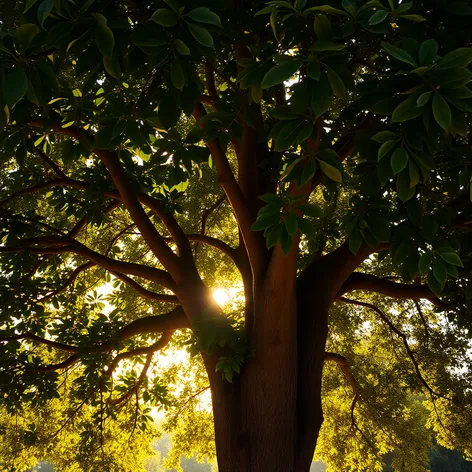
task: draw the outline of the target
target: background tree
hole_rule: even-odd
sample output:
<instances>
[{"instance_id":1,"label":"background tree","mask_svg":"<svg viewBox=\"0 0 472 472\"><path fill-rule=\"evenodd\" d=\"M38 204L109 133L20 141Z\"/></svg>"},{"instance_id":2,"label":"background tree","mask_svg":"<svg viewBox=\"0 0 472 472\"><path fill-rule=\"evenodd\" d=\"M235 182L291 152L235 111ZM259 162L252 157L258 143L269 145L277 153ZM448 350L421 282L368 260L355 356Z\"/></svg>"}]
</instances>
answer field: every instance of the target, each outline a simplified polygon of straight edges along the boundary
<instances>
[{"instance_id":1,"label":"background tree","mask_svg":"<svg viewBox=\"0 0 472 472\"><path fill-rule=\"evenodd\" d=\"M471 306L470 112L472 108L470 7L467 2L434 1L409 3L344 0L327 5L320 1L127 1L91 0L78 4L70 1L28 0L21 23L1 32L2 197L0 219L2 354L0 403L11 414L26 406L40 408L60 395L68 395L72 410L67 418L84 431L80 441L102 441L107 422L128 409L135 412L129 430L145 429L151 403L172 409L178 404L168 396L177 377L158 373L153 357L168 345L189 346L195 357L195 385L205 379L211 391L216 450L220 472L309 471L323 419L322 401L333 403L330 425L346 425L335 451L320 447L333 463L380 468L380 455L402 444L403 464L422 459L411 450L416 440L427 443L424 433L402 422L416 417L405 391L426 393L439 441L470 451L470 371L464 370ZM211 285L228 275L242 285L241 303L225 310L212 298ZM326 370L331 392L321 393L324 362L339 366L355 395L347 409L340 386ZM194 407L180 426L197 428L211 413ZM108 310L96 286L105 283L110 291ZM337 302L354 307L347 311L330 310ZM208 234L209 219L220 208L221 213ZM380 295L394 298L389 307ZM362 426L377 426L368 435ZM417 311L405 310L413 300ZM395 360L399 345L404 357Z\"/></svg>"}]
</instances>

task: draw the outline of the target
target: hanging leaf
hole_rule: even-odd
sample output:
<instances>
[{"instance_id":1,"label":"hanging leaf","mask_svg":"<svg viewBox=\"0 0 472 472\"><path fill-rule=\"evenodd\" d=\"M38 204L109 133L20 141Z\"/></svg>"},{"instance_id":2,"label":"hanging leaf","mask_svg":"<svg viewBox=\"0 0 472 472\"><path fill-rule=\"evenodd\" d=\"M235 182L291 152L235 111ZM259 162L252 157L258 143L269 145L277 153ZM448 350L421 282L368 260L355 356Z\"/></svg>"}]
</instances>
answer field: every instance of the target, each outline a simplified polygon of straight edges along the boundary
<instances>
[{"instance_id":1,"label":"hanging leaf","mask_svg":"<svg viewBox=\"0 0 472 472\"><path fill-rule=\"evenodd\" d=\"M185 15L193 20L201 23L212 24L217 26L222 27L220 19L218 15L212 12L209 8L203 7L199 7L192 10Z\"/></svg>"},{"instance_id":2,"label":"hanging leaf","mask_svg":"<svg viewBox=\"0 0 472 472\"><path fill-rule=\"evenodd\" d=\"M322 160L319 160L320 167L324 174L332 180L338 183L342 183L342 175L340 171L336 168L333 166Z\"/></svg>"},{"instance_id":3,"label":"hanging leaf","mask_svg":"<svg viewBox=\"0 0 472 472\"><path fill-rule=\"evenodd\" d=\"M175 12L169 9L165 8L161 8L154 12L150 19L152 21L162 26L167 27L172 27L178 24L178 17Z\"/></svg>"},{"instance_id":4,"label":"hanging leaf","mask_svg":"<svg viewBox=\"0 0 472 472\"><path fill-rule=\"evenodd\" d=\"M185 78L184 73L179 61L175 58L174 59L171 64L171 80L174 87L182 91L185 84Z\"/></svg>"},{"instance_id":5,"label":"hanging leaf","mask_svg":"<svg viewBox=\"0 0 472 472\"><path fill-rule=\"evenodd\" d=\"M38 8L37 15L38 21L42 29L47 16L48 17L52 10L53 6L53 0L43 0L41 4L40 4Z\"/></svg>"},{"instance_id":6,"label":"hanging leaf","mask_svg":"<svg viewBox=\"0 0 472 472\"><path fill-rule=\"evenodd\" d=\"M343 82L337 73L327 66L326 67L326 72L333 91L337 96L343 100L346 100L347 98L346 88Z\"/></svg>"},{"instance_id":7,"label":"hanging leaf","mask_svg":"<svg viewBox=\"0 0 472 472\"><path fill-rule=\"evenodd\" d=\"M407 166L409 158L409 156L406 150L402 147L398 149L392 154L391 163L392 169L394 172L394 174L398 174L400 172Z\"/></svg>"},{"instance_id":8,"label":"hanging leaf","mask_svg":"<svg viewBox=\"0 0 472 472\"><path fill-rule=\"evenodd\" d=\"M382 45L383 49L391 56L398 60L413 66L418 67L415 61L408 52L404 50L383 41Z\"/></svg>"},{"instance_id":9,"label":"hanging leaf","mask_svg":"<svg viewBox=\"0 0 472 472\"><path fill-rule=\"evenodd\" d=\"M7 106L11 110L16 103L24 97L28 89L28 79L25 72L22 68L17 67L10 71L6 74L3 86L3 93Z\"/></svg>"},{"instance_id":10,"label":"hanging leaf","mask_svg":"<svg viewBox=\"0 0 472 472\"><path fill-rule=\"evenodd\" d=\"M188 23L188 27L193 37L202 45L210 48L214 48L214 43L213 38L209 32L204 28L194 24Z\"/></svg>"},{"instance_id":11,"label":"hanging leaf","mask_svg":"<svg viewBox=\"0 0 472 472\"><path fill-rule=\"evenodd\" d=\"M433 108L433 114L437 122L442 128L447 130L451 125L452 118L451 114L451 110L449 106L440 93L436 93L433 99L432 110Z\"/></svg>"},{"instance_id":12,"label":"hanging leaf","mask_svg":"<svg viewBox=\"0 0 472 472\"><path fill-rule=\"evenodd\" d=\"M302 61L300 60L289 60L271 68L264 76L262 80L261 88L266 89L279 84L287 80L294 75L296 71L301 67Z\"/></svg>"}]
</instances>

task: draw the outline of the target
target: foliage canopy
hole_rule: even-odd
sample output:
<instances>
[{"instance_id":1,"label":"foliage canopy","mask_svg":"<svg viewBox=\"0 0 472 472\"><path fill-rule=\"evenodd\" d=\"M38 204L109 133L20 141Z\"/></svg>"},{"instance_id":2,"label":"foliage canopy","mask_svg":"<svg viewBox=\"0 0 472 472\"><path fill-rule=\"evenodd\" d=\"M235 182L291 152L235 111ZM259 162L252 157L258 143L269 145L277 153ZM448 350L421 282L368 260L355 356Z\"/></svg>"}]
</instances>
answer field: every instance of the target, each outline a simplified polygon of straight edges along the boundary
<instances>
[{"instance_id":1,"label":"foliage canopy","mask_svg":"<svg viewBox=\"0 0 472 472\"><path fill-rule=\"evenodd\" d=\"M0 115L2 172L0 178L0 409L13 416L2 416L1 463L21 471L39 458L51 458L64 470L136 470L149 452L151 405L165 411L167 430L174 430L176 441L167 465L178 468L180 453L216 457L222 472L268 470L270 459L257 452L248 460L246 444L264 451L263 430L282 471L306 472L315 450L335 470L382 470L382 456L395 449L394 470L424 471L433 430L438 442L472 456L470 341L472 330L472 183L471 117L472 9L466 1L358 1L130 0L30 0L3 15L0 34ZM230 301L219 306L210 295L215 288L231 293ZM211 389L215 432L212 414L199 398ZM179 352L181 357L165 361L167 352ZM236 441L230 428L240 428ZM131 436L125 454L121 445ZM65 433L68 441L53 441Z\"/></svg>"}]
</instances>

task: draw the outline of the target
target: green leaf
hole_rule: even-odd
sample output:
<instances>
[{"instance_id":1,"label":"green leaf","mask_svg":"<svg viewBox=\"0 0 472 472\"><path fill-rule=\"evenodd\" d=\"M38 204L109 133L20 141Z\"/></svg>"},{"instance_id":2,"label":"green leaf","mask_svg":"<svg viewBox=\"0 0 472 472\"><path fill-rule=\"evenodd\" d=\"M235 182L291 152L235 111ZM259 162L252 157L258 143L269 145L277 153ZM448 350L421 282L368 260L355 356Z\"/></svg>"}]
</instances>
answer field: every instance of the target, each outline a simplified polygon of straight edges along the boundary
<instances>
[{"instance_id":1,"label":"green leaf","mask_svg":"<svg viewBox=\"0 0 472 472\"><path fill-rule=\"evenodd\" d=\"M402 147L396 150L392 155L391 162L392 169L395 175L401 172L407 165L409 160L409 156L406 150Z\"/></svg>"},{"instance_id":2,"label":"green leaf","mask_svg":"<svg viewBox=\"0 0 472 472\"><path fill-rule=\"evenodd\" d=\"M298 228L298 220L297 216L293 213L287 213L285 216L284 223L287 233L291 236L292 236L297 232Z\"/></svg>"},{"instance_id":3,"label":"green leaf","mask_svg":"<svg viewBox=\"0 0 472 472\"><path fill-rule=\"evenodd\" d=\"M451 265L460 267L464 267L462 262L459 256L453 249L453 248L448 247L446 248L440 248L436 251L444 261Z\"/></svg>"},{"instance_id":4,"label":"green leaf","mask_svg":"<svg viewBox=\"0 0 472 472\"><path fill-rule=\"evenodd\" d=\"M346 48L348 44L341 44L328 41L324 41L320 40L315 42L315 44L310 48L313 50L318 52L333 51L340 51Z\"/></svg>"},{"instance_id":5,"label":"green leaf","mask_svg":"<svg viewBox=\"0 0 472 472\"><path fill-rule=\"evenodd\" d=\"M119 62L118 57L115 53L112 58L105 56L103 58L103 62L105 69L109 75L119 80L121 73L120 63Z\"/></svg>"},{"instance_id":6,"label":"green leaf","mask_svg":"<svg viewBox=\"0 0 472 472\"><path fill-rule=\"evenodd\" d=\"M396 133L387 130L376 133L371 139L379 143L385 143L392 140L396 141L399 139L399 135Z\"/></svg>"},{"instance_id":7,"label":"green leaf","mask_svg":"<svg viewBox=\"0 0 472 472\"><path fill-rule=\"evenodd\" d=\"M218 15L212 12L209 8L205 7L199 7L192 10L189 13L185 14L193 20L201 23L212 24L217 26L222 27L220 19Z\"/></svg>"},{"instance_id":8,"label":"green leaf","mask_svg":"<svg viewBox=\"0 0 472 472\"><path fill-rule=\"evenodd\" d=\"M436 93L434 97L432 106L433 114L437 122L442 128L447 130L451 125L452 118L451 114L451 110L449 106L440 93Z\"/></svg>"},{"instance_id":9,"label":"green leaf","mask_svg":"<svg viewBox=\"0 0 472 472\"><path fill-rule=\"evenodd\" d=\"M267 203L276 203L280 204L283 202L283 198L275 194L265 194L261 196L259 196L259 199Z\"/></svg>"},{"instance_id":10,"label":"green leaf","mask_svg":"<svg viewBox=\"0 0 472 472\"><path fill-rule=\"evenodd\" d=\"M310 240L311 240L315 239L316 235L316 233L314 225L309 221L305 219L299 219L298 222L298 227L301 233L302 233Z\"/></svg>"},{"instance_id":11,"label":"green leaf","mask_svg":"<svg viewBox=\"0 0 472 472\"><path fill-rule=\"evenodd\" d=\"M38 26L34 24L29 23L22 25L16 29L16 38L19 44L25 48L29 45L30 41L41 31Z\"/></svg>"},{"instance_id":12,"label":"green leaf","mask_svg":"<svg viewBox=\"0 0 472 472\"><path fill-rule=\"evenodd\" d=\"M419 22L423 22L427 20L423 17L423 16L415 14L407 14L405 15L399 15L399 17L404 19L419 23Z\"/></svg>"},{"instance_id":13,"label":"green leaf","mask_svg":"<svg viewBox=\"0 0 472 472\"><path fill-rule=\"evenodd\" d=\"M190 50L186 44L182 41L180 39L176 39L174 42L174 44L175 48L180 55L190 55Z\"/></svg>"},{"instance_id":14,"label":"green leaf","mask_svg":"<svg viewBox=\"0 0 472 472\"><path fill-rule=\"evenodd\" d=\"M99 49L103 56L108 57L112 57L115 43L114 35L112 31L107 24L102 23L98 21L95 31L97 45Z\"/></svg>"},{"instance_id":15,"label":"green leaf","mask_svg":"<svg viewBox=\"0 0 472 472\"><path fill-rule=\"evenodd\" d=\"M417 99L416 94L412 94L409 98L398 105L393 112L392 117L392 122L402 122L411 120L419 116L423 113L423 109L417 106Z\"/></svg>"},{"instance_id":16,"label":"green leaf","mask_svg":"<svg viewBox=\"0 0 472 472\"><path fill-rule=\"evenodd\" d=\"M321 70L320 63L318 62L313 61L308 63L306 70L307 76L317 81L320 79L321 74Z\"/></svg>"},{"instance_id":17,"label":"green leaf","mask_svg":"<svg viewBox=\"0 0 472 472\"><path fill-rule=\"evenodd\" d=\"M452 51L445 56L437 63L436 68L438 70L449 69L455 67L465 67L469 65L472 61L472 48L459 48L459 49Z\"/></svg>"},{"instance_id":18,"label":"green leaf","mask_svg":"<svg viewBox=\"0 0 472 472\"><path fill-rule=\"evenodd\" d=\"M347 100L346 88L343 82L337 73L326 65L326 72L333 91L337 96L343 100Z\"/></svg>"},{"instance_id":19,"label":"green leaf","mask_svg":"<svg viewBox=\"0 0 472 472\"><path fill-rule=\"evenodd\" d=\"M316 162L312 159L310 159L303 167L299 182L299 186L302 186L310 180L312 179L316 172Z\"/></svg>"},{"instance_id":20,"label":"green leaf","mask_svg":"<svg viewBox=\"0 0 472 472\"><path fill-rule=\"evenodd\" d=\"M318 84L312 88L312 102L311 104L316 116L319 117L325 113L328 110L332 103L333 97L333 92L328 78L326 74L322 74Z\"/></svg>"},{"instance_id":21,"label":"green leaf","mask_svg":"<svg viewBox=\"0 0 472 472\"><path fill-rule=\"evenodd\" d=\"M324 174L332 180L338 183L342 183L342 175L340 171L336 168L333 166L322 160L319 160L320 167Z\"/></svg>"},{"instance_id":22,"label":"green leaf","mask_svg":"<svg viewBox=\"0 0 472 472\"><path fill-rule=\"evenodd\" d=\"M279 84L292 77L302 64L302 60L291 60L282 63L270 69L263 77L261 87L264 89L266 89Z\"/></svg>"},{"instance_id":23,"label":"green leaf","mask_svg":"<svg viewBox=\"0 0 472 472\"><path fill-rule=\"evenodd\" d=\"M439 283L443 287L447 279L447 272L446 267L444 263L441 259L436 258L433 262L433 273L435 278Z\"/></svg>"},{"instance_id":24,"label":"green leaf","mask_svg":"<svg viewBox=\"0 0 472 472\"><path fill-rule=\"evenodd\" d=\"M306 120L294 120L286 122L280 130L275 138L275 150L279 151L287 149L296 142L298 136Z\"/></svg>"},{"instance_id":25,"label":"green leaf","mask_svg":"<svg viewBox=\"0 0 472 472\"><path fill-rule=\"evenodd\" d=\"M343 16L348 16L347 13L339 9L333 7L329 5L320 5L322 6L317 6L309 8L310 9L305 10L306 12L319 11L330 14L334 15Z\"/></svg>"},{"instance_id":26,"label":"green leaf","mask_svg":"<svg viewBox=\"0 0 472 472\"><path fill-rule=\"evenodd\" d=\"M389 43L383 42L382 45L383 49L391 56L402 62L409 64L415 67L418 67L415 61L408 52L404 50L392 45Z\"/></svg>"},{"instance_id":27,"label":"green leaf","mask_svg":"<svg viewBox=\"0 0 472 472\"><path fill-rule=\"evenodd\" d=\"M310 203L306 204L301 204L297 205L297 207L304 215L317 218L320 218L324 216L324 212L323 211L318 205Z\"/></svg>"},{"instance_id":28,"label":"green leaf","mask_svg":"<svg viewBox=\"0 0 472 472\"><path fill-rule=\"evenodd\" d=\"M261 231L266 229L272 226L277 224L280 220L279 214L269 213L265 213L258 216L256 220L251 227L251 231Z\"/></svg>"},{"instance_id":29,"label":"green leaf","mask_svg":"<svg viewBox=\"0 0 472 472\"><path fill-rule=\"evenodd\" d=\"M3 86L3 93L5 101L10 111L16 103L24 97L28 89L28 79L25 72L22 68L17 67L12 70L6 73Z\"/></svg>"},{"instance_id":30,"label":"green leaf","mask_svg":"<svg viewBox=\"0 0 472 472\"><path fill-rule=\"evenodd\" d=\"M420 181L420 173L418 167L413 160L414 159L410 159L409 163L410 187L412 188L416 186Z\"/></svg>"},{"instance_id":31,"label":"green leaf","mask_svg":"<svg viewBox=\"0 0 472 472\"><path fill-rule=\"evenodd\" d=\"M428 273L428 277L427 282L428 282L428 286L432 292L438 295L441 293L444 287L437 280L434 275L432 270L431 269Z\"/></svg>"},{"instance_id":32,"label":"green leaf","mask_svg":"<svg viewBox=\"0 0 472 472\"><path fill-rule=\"evenodd\" d=\"M419 267L419 273L422 275L429 271L433 259L433 255L431 252L427 252L422 254L419 260L418 269Z\"/></svg>"},{"instance_id":33,"label":"green leaf","mask_svg":"<svg viewBox=\"0 0 472 472\"><path fill-rule=\"evenodd\" d=\"M36 0L28 0L26 4L24 11L23 9L23 14L24 14L34 6L34 4L38 1Z\"/></svg>"},{"instance_id":34,"label":"green leaf","mask_svg":"<svg viewBox=\"0 0 472 472\"><path fill-rule=\"evenodd\" d=\"M406 169L397 175L396 182L396 188L398 196L403 203L411 199L415 194L415 188L410 186L410 177L408 169Z\"/></svg>"},{"instance_id":35,"label":"green leaf","mask_svg":"<svg viewBox=\"0 0 472 472\"><path fill-rule=\"evenodd\" d=\"M388 220L383 216L375 213L367 216L366 221L370 230L375 238L379 241L386 243L390 241L390 224Z\"/></svg>"},{"instance_id":36,"label":"green leaf","mask_svg":"<svg viewBox=\"0 0 472 472\"><path fill-rule=\"evenodd\" d=\"M375 25L380 23L386 19L388 15L388 11L386 10L378 10L370 17L369 21L369 25Z\"/></svg>"},{"instance_id":37,"label":"green leaf","mask_svg":"<svg viewBox=\"0 0 472 472\"><path fill-rule=\"evenodd\" d=\"M210 48L214 48L214 43L213 38L209 32L204 28L200 26L188 23L188 27L193 37L202 45Z\"/></svg>"},{"instance_id":38,"label":"green leaf","mask_svg":"<svg viewBox=\"0 0 472 472\"><path fill-rule=\"evenodd\" d=\"M363 238L361 233L358 227L356 225L351 232L349 234L349 247L350 251L354 254L358 254L357 253L361 246L363 242Z\"/></svg>"},{"instance_id":39,"label":"green leaf","mask_svg":"<svg viewBox=\"0 0 472 472\"><path fill-rule=\"evenodd\" d=\"M438 43L434 39L430 39L423 42L420 47L419 52L419 60L421 65L431 64L435 59L437 55L438 51Z\"/></svg>"},{"instance_id":40,"label":"green leaf","mask_svg":"<svg viewBox=\"0 0 472 472\"><path fill-rule=\"evenodd\" d=\"M178 22L178 17L175 12L169 9L165 8L160 8L151 16L150 20L162 26L167 27L171 27L175 26Z\"/></svg>"},{"instance_id":41,"label":"green leaf","mask_svg":"<svg viewBox=\"0 0 472 472\"><path fill-rule=\"evenodd\" d=\"M53 0L43 0L41 4L40 4L38 8L37 15L38 21L42 29L47 16L48 17L52 10L53 6Z\"/></svg>"},{"instance_id":42,"label":"green leaf","mask_svg":"<svg viewBox=\"0 0 472 472\"><path fill-rule=\"evenodd\" d=\"M185 84L185 76L179 61L175 58L174 58L171 64L171 79L173 86L181 91L182 91Z\"/></svg>"},{"instance_id":43,"label":"green leaf","mask_svg":"<svg viewBox=\"0 0 472 472\"><path fill-rule=\"evenodd\" d=\"M174 126L178 121L181 115L181 111L179 106L176 100L172 94L169 93L160 101L158 111L158 116L163 126L168 129Z\"/></svg>"},{"instance_id":44,"label":"green leaf","mask_svg":"<svg viewBox=\"0 0 472 472\"><path fill-rule=\"evenodd\" d=\"M280 222L279 223L271 228L268 232L266 236L266 243L267 249L269 249L277 244L277 243L281 238L284 228L284 223Z\"/></svg>"},{"instance_id":45,"label":"green leaf","mask_svg":"<svg viewBox=\"0 0 472 472\"><path fill-rule=\"evenodd\" d=\"M421 107L427 104L431 96L432 92L433 91L428 91L430 92L426 92L419 96L417 100L417 106L420 107Z\"/></svg>"},{"instance_id":46,"label":"green leaf","mask_svg":"<svg viewBox=\"0 0 472 472\"><path fill-rule=\"evenodd\" d=\"M292 247L292 237L284 230L280 241L281 247L284 254L284 255L288 255Z\"/></svg>"},{"instance_id":47,"label":"green leaf","mask_svg":"<svg viewBox=\"0 0 472 472\"><path fill-rule=\"evenodd\" d=\"M397 139L385 142L380 148L378 152L378 160L382 159L389 152L390 152L399 140Z\"/></svg>"}]
</instances>

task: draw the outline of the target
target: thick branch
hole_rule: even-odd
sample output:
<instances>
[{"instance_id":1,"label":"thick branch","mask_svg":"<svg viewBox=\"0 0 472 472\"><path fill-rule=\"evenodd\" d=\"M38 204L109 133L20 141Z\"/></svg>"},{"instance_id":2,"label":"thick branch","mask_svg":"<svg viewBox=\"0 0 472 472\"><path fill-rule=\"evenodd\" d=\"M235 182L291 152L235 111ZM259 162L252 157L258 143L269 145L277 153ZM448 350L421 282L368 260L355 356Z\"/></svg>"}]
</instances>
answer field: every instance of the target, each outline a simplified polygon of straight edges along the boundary
<instances>
[{"instance_id":1,"label":"thick branch","mask_svg":"<svg viewBox=\"0 0 472 472\"><path fill-rule=\"evenodd\" d=\"M51 347L65 351L70 352L78 352L80 348L76 346L68 345L58 342L43 338L34 334L30 333L26 333L24 334L19 334L8 336L0 336L0 343L5 342L19 341L24 340L28 340L42 344Z\"/></svg>"},{"instance_id":2,"label":"thick branch","mask_svg":"<svg viewBox=\"0 0 472 472\"><path fill-rule=\"evenodd\" d=\"M414 299L412 300L426 299L435 305L441 307L447 306L431 291L427 285L417 285L397 283L392 281L369 274L354 272L349 277L344 283L339 293L341 295L354 290L359 290L375 292L395 298Z\"/></svg>"},{"instance_id":3,"label":"thick branch","mask_svg":"<svg viewBox=\"0 0 472 472\"><path fill-rule=\"evenodd\" d=\"M244 240L252 266L253 272L257 275L263 268L263 262L264 248L260 233L250 231L253 220L247 201L241 189L234 176L226 156L223 150L216 139L206 142L216 166L219 182L225 192L232 207ZM206 115L205 109L201 103L195 106L193 113L196 120L198 121Z\"/></svg>"},{"instance_id":4,"label":"thick branch","mask_svg":"<svg viewBox=\"0 0 472 472\"><path fill-rule=\"evenodd\" d=\"M131 278L122 273L110 271L114 276L126 284L131 287L142 296L151 300L163 302L178 303L178 299L175 295L159 294L151 291L145 288Z\"/></svg>"},{"instance_id":5,"label":"thick branch","mask_svg":"<svg viewBox=\"0 0 472 472\"><path fill-rule=\"evenodd\" d=\"M133 188L119 159L119 154L104 150L94 149L93 151L104 164L107 168L112 179L117 188L123 202L127 208L131 217L136 224L147 243L155 255L172 275L178 278L182 276L185 267L169 247L152 223L142 207L138 197ZM62 128L60 124L52 125L53 131L70 136L78 140L82 138L89 140L93 137L82 129L75 127ZM191 256L191 249L189 243L186 252L186 256ZM31 123L33 126L39 123Z\"/></svg>"}]
</instances>

